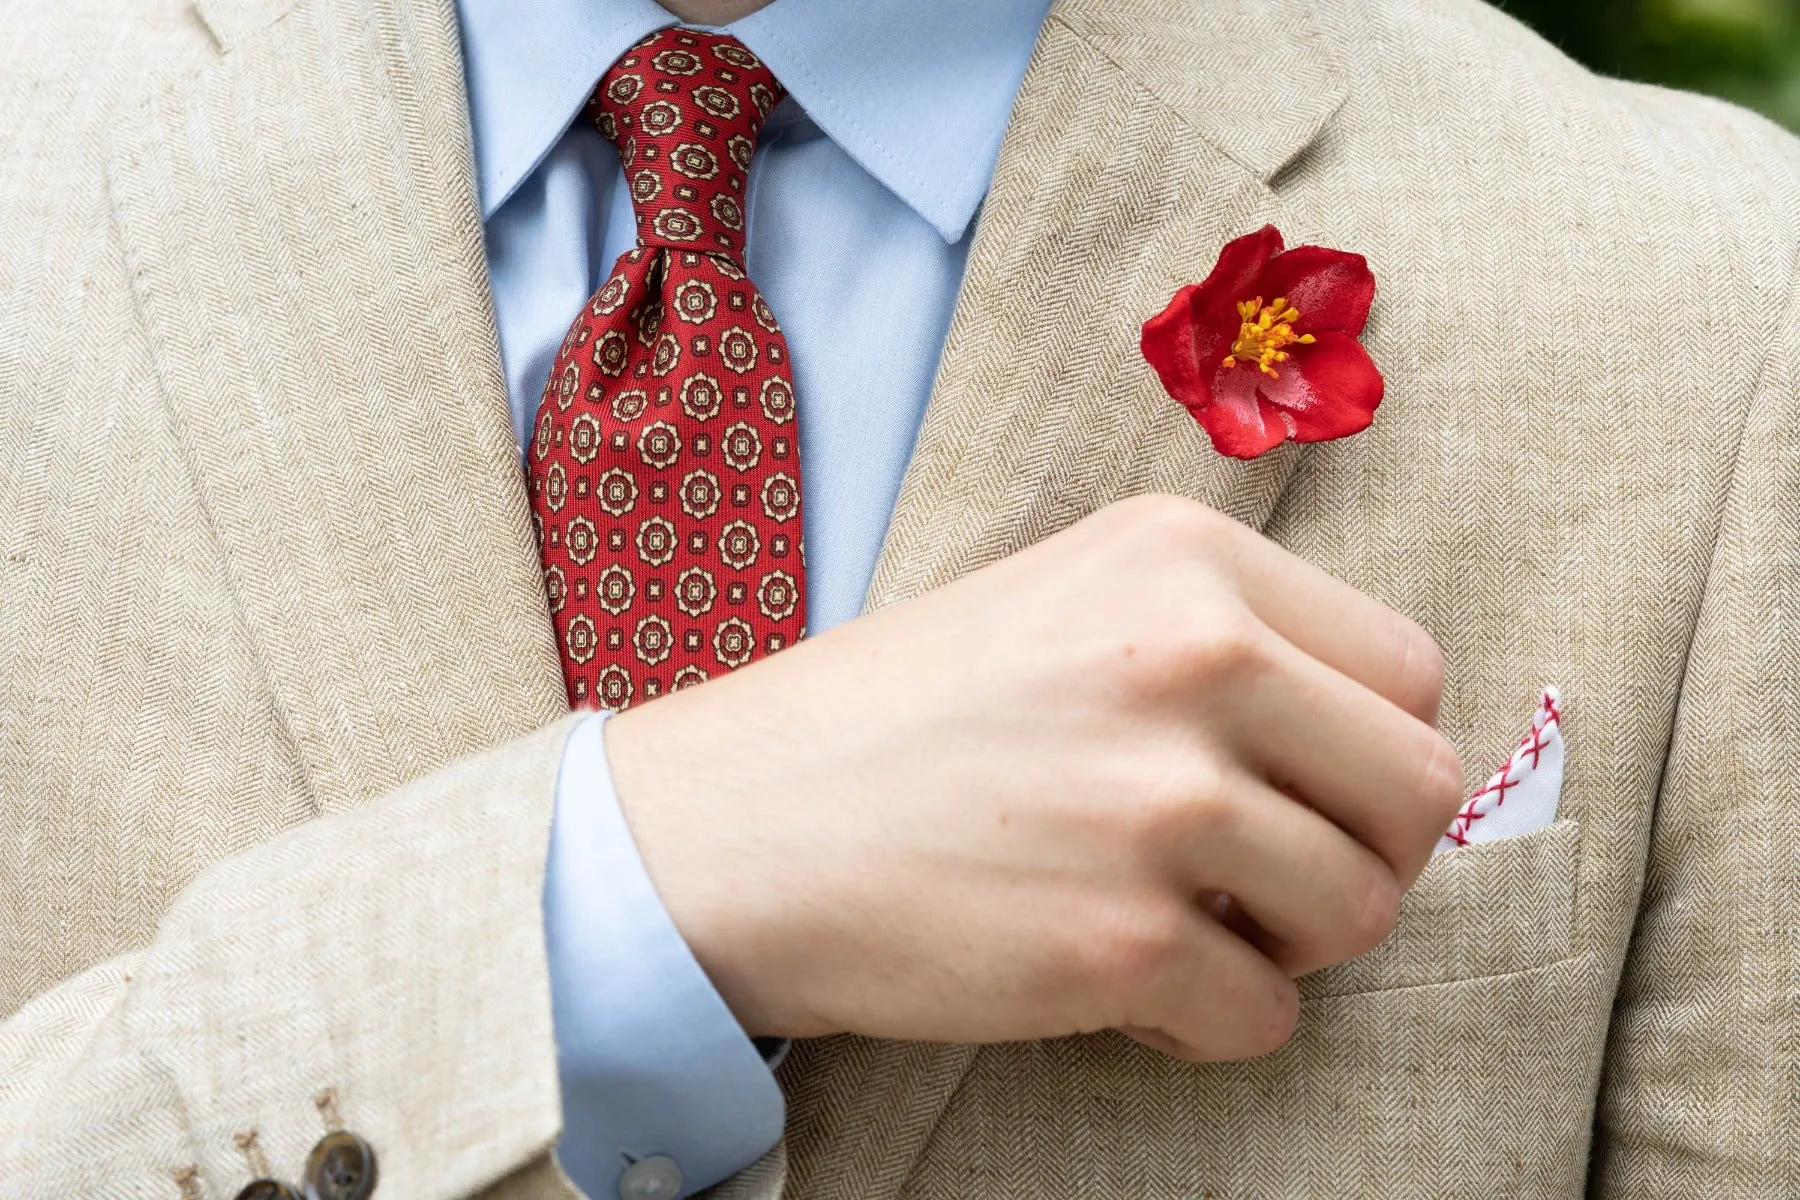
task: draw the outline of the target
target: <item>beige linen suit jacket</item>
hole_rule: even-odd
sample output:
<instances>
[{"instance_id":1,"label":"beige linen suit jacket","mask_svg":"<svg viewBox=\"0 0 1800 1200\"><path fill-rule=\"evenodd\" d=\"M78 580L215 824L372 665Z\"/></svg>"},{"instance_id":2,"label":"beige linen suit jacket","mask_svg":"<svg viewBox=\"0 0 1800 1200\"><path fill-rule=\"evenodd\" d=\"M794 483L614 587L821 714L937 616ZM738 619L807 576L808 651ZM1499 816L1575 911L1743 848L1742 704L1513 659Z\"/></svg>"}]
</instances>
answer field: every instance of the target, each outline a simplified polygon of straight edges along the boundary
<instances>
[{"instance_id":1,"label":"beige linen suit jacket","mask_svg":"<svg viewBox=\"0 0 1800 1200\"><path fill-rule=\"evenodd\" d=\"M868 599L881 607L957 578L1132 492L1173 491L1215 505L1425 624L1450 663L1443 722L1477 783L1511 746L1542 683L1562 686L1569 756L1559 821L1541 832L1441 857L1410 895L1396 935L1367 958L1306 980L1303 1021L1287 1049L1251 1063L1182 1066L1112 1035L986 1048L830 1039L798 1046L780 1074L791 1103L785 1144L721 1192L761 1200L937 1200L952 1197L1795 1197L1800 1186L1800 615L1800 144L1728 105L1594 77L1477 0L1057 0L1017 100L922 434ZM333 1116L375 1145L388 1198L570 1196L550 1154L561 1120L538 897L555 773L567 725L498 361L450 0L0 0L0 725L0 1195L226 1200L263 1166L288 1178ZM1235 236L1262 225L1368 255L1382 285L1366 341L1388 376L1387 400L1367 433L1242 464L1220 458L1140 360L1137 328Z\"/></svg>"}]
</instances>

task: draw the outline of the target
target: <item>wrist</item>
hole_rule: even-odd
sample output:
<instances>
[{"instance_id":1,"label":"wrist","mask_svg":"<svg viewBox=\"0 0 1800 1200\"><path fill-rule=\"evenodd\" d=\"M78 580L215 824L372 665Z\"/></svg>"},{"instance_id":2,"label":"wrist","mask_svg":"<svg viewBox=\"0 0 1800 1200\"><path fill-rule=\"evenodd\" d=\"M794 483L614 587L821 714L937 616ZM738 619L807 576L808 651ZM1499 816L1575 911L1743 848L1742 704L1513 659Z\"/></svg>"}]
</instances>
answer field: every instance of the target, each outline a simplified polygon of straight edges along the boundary
<instances>
[{"instance_id":1,"label":"wrist","mask_svg":"<svg viewBox=\"0 0 1800 1200\"><path fill-rule=\"evenodd\" d=\"M784 948L795 940L797 917L784 902L777 855L770 845L772 822L757 819L759 792L749 767L767 740L759 736L753 712L715 714L716 704L695 689L624 713L608 721L604 731L616 794L646 870L676 928L739 1024L753 1037L813 1036L830 1030L794 1010L793 998L769 981L796 978L778 965L791 957Z\"/></svg>"}]
</instances>

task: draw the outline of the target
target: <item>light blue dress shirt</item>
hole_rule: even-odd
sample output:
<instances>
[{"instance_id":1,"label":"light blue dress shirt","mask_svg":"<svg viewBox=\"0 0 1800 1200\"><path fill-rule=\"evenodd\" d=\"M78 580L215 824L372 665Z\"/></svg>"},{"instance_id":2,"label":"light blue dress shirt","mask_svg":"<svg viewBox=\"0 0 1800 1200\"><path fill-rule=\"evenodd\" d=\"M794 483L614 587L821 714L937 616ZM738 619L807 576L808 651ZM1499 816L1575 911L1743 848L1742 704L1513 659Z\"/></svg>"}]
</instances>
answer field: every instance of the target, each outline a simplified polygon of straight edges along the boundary
<instances>
[{"instance_id":1,"label":"light blue dress shirt","mask_svg":"<svg viewBox=\"0 0 1800 1200\"><path fill-rule=\"evenodd\" d=\"M1049 0L779 0L728 29L769 65L791 94L764 126L747 189L747 268L784 326L799 405L809 626L816 633L858 615L928 398L964 269L972 219L987 190L1009 112ZM566 1128L558 1152L569 1175L594 1198L684 1196L748 1166L779 1138L784 1103L766 1063L711 986L660 903L612 792L600 717L570 736L559 781L544 904ZM515 428L526 442L551 360L573 315L636 240L631 205L615 149L576 116L595 83L628 46L674 19L650 0L459 0L475 151L497 320Z\"/></svg>"}]
</instances>

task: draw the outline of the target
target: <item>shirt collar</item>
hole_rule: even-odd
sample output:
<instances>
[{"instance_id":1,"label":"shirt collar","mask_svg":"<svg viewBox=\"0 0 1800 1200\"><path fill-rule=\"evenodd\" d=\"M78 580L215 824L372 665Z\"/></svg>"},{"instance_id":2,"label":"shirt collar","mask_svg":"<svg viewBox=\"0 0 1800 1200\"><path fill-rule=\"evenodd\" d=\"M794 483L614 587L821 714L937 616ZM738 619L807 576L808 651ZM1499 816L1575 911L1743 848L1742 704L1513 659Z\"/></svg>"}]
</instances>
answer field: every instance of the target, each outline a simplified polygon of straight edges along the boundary
<instances>
[{"instance_id":1,"label":"shirt collar","mask_svg":"<svg viewBox=\"0 0 1800 1200\"><path fill-rule=\"evenodd\" d=\"M726 29L767 63L812 121L860 165L952 242L960 239L989 185L1012 104L1050 0L778 0ZM558 140L610 64L640 38L675 21L653 0L458 0L476 158L484 219L495 212Z\"/></svg>"}]
</instances>

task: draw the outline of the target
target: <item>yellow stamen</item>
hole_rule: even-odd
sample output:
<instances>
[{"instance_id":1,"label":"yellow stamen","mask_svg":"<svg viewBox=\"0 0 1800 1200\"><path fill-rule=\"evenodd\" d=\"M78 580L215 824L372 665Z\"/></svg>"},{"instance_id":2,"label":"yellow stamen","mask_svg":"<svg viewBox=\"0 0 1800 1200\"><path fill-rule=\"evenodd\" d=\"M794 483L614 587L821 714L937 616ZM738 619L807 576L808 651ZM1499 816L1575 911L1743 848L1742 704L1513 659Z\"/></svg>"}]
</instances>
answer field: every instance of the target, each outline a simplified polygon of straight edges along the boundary
<instances>
[{"instance_id":1,"label":"yellow stamen","mask_svg":"<svg viewBox=\"0 0 1800 1200\"><path fill-rule=\"evenodd\" d=\"M1241 359L1247 364L1254 363L1260 371L1273 378L1279 377L1273 365L1287 360L1291 355L1283 348L1291 344L1313 344L1316 338L1309 334L1295 334L1291 323L1300 317L1299 311L1289 306L1286 298L1278 297L1270 305L1264 305L1262 296L1252 300L1241 302L1236 306L1241 319L1240 332L1223 364L1227 368L1236 367Z\"/></svg>"}]
</instances>

